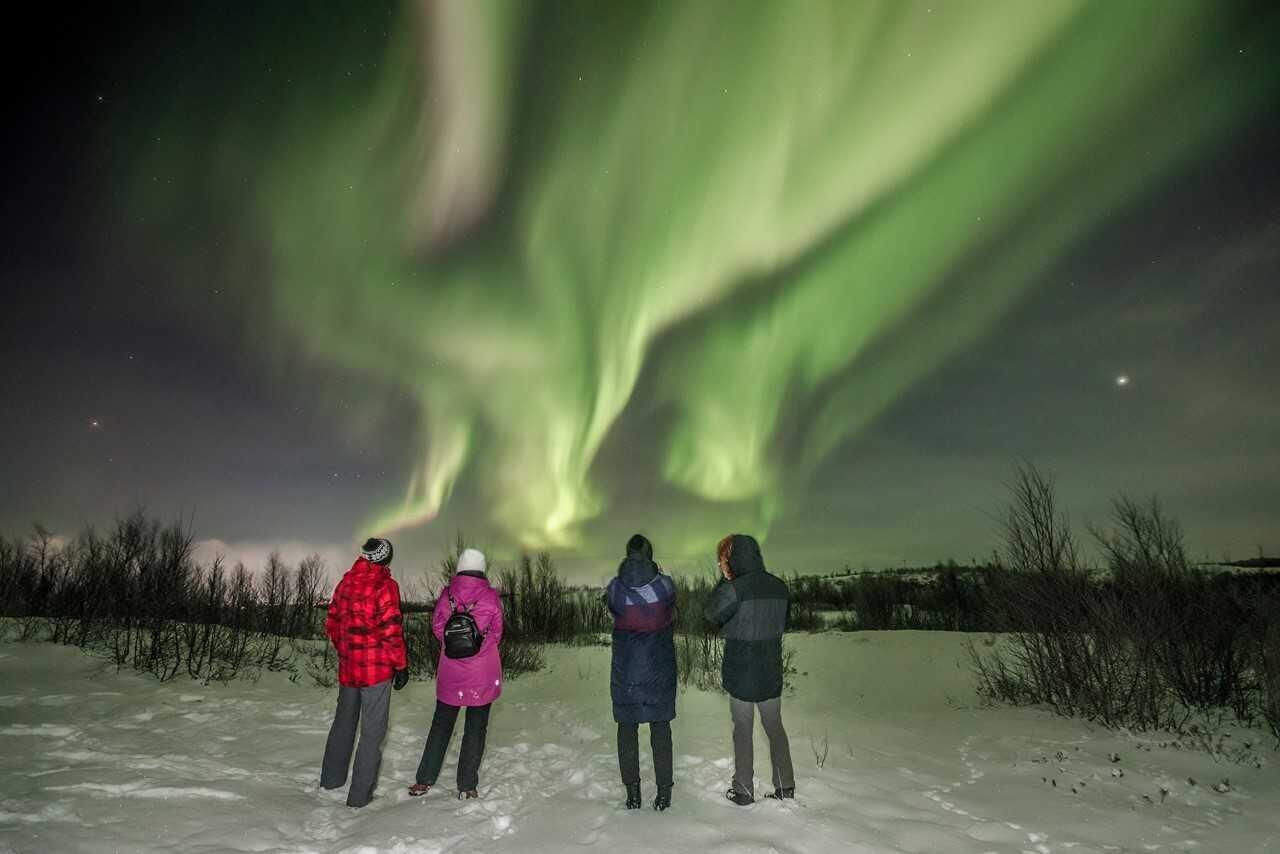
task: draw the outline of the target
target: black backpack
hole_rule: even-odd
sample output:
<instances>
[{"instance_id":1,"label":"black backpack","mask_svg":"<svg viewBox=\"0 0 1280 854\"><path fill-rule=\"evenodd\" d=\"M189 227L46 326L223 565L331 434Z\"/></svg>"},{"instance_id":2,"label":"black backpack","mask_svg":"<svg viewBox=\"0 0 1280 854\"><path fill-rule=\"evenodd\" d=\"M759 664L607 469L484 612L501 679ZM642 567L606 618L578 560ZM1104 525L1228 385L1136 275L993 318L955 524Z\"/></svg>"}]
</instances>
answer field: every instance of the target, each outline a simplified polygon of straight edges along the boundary
<instances>
[{"instance_id":1,"label":"black backpack","mask_svg":"<svg viewBox=\"0 0 1280 854\"><path fill-rule=\"evenodd\" d=\"M469 609L475 605L459 607L455 602L448 588L446 590L451 609L451 614L443 627L443 643L445 656L452 659L458 659L471 657L478 653L485 637L485 633L481 632L475 619Z\"/></svg>"}]
</instances>

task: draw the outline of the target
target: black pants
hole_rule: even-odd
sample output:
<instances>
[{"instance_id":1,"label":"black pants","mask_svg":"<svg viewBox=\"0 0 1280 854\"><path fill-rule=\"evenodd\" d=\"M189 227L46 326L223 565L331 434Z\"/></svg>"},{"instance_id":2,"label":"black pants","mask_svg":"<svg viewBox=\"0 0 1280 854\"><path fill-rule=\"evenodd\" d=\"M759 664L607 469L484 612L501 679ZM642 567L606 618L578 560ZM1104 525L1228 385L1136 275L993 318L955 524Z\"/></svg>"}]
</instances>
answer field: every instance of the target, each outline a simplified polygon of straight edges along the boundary
<instances>
[{"instance_id":1,"label":"black pants","mask_svg":"<svg viewBox=\"0 0 1280 854\"><path fill-rule=\"evenodd\" d=\"M475 790L478 785L478 773L484 750L490 704L481 706L467 707L456 779L459 790ZM441 770L457 719L460 708L438 700L422 757L416 775L416 783L434 785Z\"/></svg>"},{"instance_id":2,"label":"black pants","mask_svg":"<svg viewBox=\"0 0 1280 854\"><path fill-rule=\"evenodd\" d=\"M656 783L659 788L671 788L673 784L672 738L670 722L649 722L651 750L653 758ZM638 724L632 723L618 723L617 732L617 746L620 771L624 785L636 784L640 783Z\"/></svg>"}]
</instances>

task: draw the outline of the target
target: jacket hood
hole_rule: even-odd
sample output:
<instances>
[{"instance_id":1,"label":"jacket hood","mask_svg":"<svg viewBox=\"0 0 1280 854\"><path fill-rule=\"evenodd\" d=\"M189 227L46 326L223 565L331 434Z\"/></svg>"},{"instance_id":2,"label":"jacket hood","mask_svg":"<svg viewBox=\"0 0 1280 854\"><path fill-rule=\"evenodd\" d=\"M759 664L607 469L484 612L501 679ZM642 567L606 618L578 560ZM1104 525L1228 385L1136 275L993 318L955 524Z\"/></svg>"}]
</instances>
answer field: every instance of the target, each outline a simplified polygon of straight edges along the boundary
<instances>
[{"instance_id":1,"label":"jacket hood","mask_svg":"<svg viewBox=\"0 0 1280 854\"><path fill-rule=\"evenodd\" d=\"M657 565L651 560L637 553L630 555L620 563L617 574L622 583L629 587L640 588L653 581L658 575Z\"/></svg>"},{"instance_id":2,"label":"jacket hood","mask_svg":"<svg viewBox=\"0 0 1280 854\"><path fill-rule=\"evenodd\" d=\"M469 572L454 574L448 586L455 599L462 598L468 599L481 592L492 589L486 576Z\"/></svg>"},{"instance_id":3,"label":"jacket hood","mask_svg":"<svg viewBox=\"0 0 1280 854\"><path fill-rule=\"evenodd\" d=\"M765 570L759 544L751 535L735 534L732 538L729 565L734 577Z\"/></svg>"},{"instance_id":4,"label":"jacket hood","mask_svg":"<svg viewBox=\"0 0 1280 854\"><path fill-rule=\"evenodd\" d=\"M359 557L353 564L347 574L350 574L372 578L390 578L390 570L388 565L373 563L363 557Z\"/></svg>"}]
</instances>

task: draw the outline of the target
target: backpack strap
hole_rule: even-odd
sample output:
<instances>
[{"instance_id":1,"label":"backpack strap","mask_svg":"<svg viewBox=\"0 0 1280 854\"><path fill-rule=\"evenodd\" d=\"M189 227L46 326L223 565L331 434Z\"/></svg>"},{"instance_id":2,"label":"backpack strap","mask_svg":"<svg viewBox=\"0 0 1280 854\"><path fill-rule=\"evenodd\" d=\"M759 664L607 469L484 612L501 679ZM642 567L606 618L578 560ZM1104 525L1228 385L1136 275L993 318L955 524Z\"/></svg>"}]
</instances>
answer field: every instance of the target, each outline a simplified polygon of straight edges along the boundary
<instances>
[{"instance_id":1,"label":"backpack strap","mask_svg":"<svg viewBox=\"0 0 1280 854\"><path fill-rule=\"evenodd\" d=\"M458 606L451 594L451 586L446 586L445 591L449 601L452 613L458 613ZM464 603L462 613L471 614L478 599L469 604ZM483 631L480 631L480 636L482 640L486 637L496 616L491 618L490 622Z\"/></svg>"},{"instance_id":2,"label":"backpack strap","mask_svg":"<svg viewBox=\"0 0 1280 854\"><path fill-rule=\"evenodd\" d=\"M457 613L459 608L452 596L450 587L446 586L445 591L446 595L448 598L452 612ZM469 604L463 602L462 613L471 613L477 600Z\"/></svg>"}]
</instances>

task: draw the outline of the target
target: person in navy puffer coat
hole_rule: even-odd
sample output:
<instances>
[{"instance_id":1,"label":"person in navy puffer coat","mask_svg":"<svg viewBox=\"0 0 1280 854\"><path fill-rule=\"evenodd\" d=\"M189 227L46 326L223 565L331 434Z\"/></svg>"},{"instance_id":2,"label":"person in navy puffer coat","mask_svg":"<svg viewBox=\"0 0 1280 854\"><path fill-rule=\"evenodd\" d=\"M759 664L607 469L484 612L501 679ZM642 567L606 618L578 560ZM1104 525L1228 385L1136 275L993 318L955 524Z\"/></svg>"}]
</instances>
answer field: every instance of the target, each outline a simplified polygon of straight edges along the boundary
<instances>
[{"instance_id":1,"label":"person in navy puffer coat","mask_svg":"<svg viewBox=\"0 0 1280 854\"><path fill-rule=\"evenodd\" d=\"M606 590L606 602L615 619L612 644L611 689L614 718L618 725L617 741L620 772L627 791L627 809L641 807L638 737L638 724L648 723L658 792L653 808L665 811L670 805L673 776L671 728L670 721L674 719L677 679L673 626L676 601L676 586L652 559L652 544L638 533L627 542L627 555Z\"/></svg>"}]
</instances>

